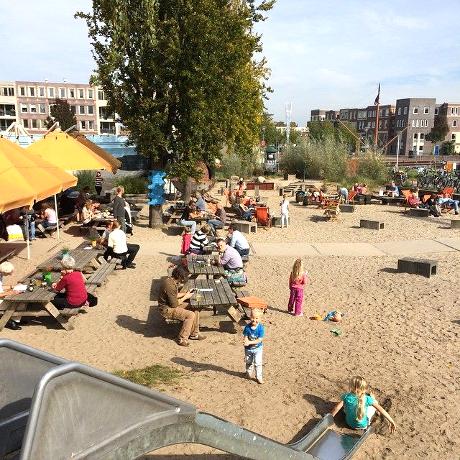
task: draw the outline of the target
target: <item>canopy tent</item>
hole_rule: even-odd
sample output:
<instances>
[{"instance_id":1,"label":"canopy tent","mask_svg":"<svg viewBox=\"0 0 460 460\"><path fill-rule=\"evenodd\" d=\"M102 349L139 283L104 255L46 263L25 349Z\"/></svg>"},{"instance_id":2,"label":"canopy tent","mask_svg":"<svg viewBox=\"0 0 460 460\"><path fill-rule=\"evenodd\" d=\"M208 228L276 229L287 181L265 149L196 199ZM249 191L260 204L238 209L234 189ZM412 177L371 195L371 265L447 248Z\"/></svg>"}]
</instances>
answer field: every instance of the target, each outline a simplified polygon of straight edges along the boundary
<instances>
[{"instance_id":1,"label":"canopy tent","mask_svg":"<svg viewBox=\"0 0 460 460\"><path fill-rule=\"evenodd\" d=\"M111 172L113 168L109 161L99 156L68 133L53 131L40 140L36 141L27 148L28 152L38 155L49 162L62 169L71 171L80 170L95 170L104 169Z\"/></svg>"},{"instance_id":2,"label":"canopy tent","mask_svg":"<svg viewBox=\"0 0 460 460\"><path fill-rule=\"evenodd\" d=\"M69 134L79 142L89 149L98 156L109 163L112 167L112 173L116 173L121 166L121 162L115 157L99 146L93 142L88 139L83 135L78 132L73 132Z\"/></svg>"},{"instance_id":3,"label":"canopy tent","mask_svg":"<svg viewBox=\"0 0 460 460\"><path fill-rule=\"evenodd\" d=\"M56 194L70 187L74 186L77 182L77 178L67 173L38 156L29 154L23 149L17 145L3 138L0 138L0 211L4 212L8 210L23 206L32 205L35 200L41 200L54 195L56 208L57 213ZM57 229L59 237L59 224ZM28 258L29 256L29 245L28 247Z\"/></svg>"},{"instance_id":4,"label":"canopy tent","mask_svg":"<svg viewBox=\"0 0 460 460\"><path fill-rule=\"evenodd\" d=\"M74 186L77 182L77 178L69 174L36 155L28 155L24 149L4 138L0 138L0 211L4 211L22 206L33 204L33 200L40 200L56 194L70 187Z\"/></svg>"}]
</instances>

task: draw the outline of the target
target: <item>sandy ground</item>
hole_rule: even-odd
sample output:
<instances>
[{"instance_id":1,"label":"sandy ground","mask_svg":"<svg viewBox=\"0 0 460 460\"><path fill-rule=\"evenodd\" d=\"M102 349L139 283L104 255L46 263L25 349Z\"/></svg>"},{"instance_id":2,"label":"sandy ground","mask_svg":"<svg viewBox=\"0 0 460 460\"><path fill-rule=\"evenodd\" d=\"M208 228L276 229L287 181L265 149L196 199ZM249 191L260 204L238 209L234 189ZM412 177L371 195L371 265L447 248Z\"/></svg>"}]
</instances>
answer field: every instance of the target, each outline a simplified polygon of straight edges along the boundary
<instances>
[{"instance_id":1,"label":"sandy ground","mask_svg":"<svg viewBox=\"0 0 460 460\"><path fill-rule=\"evenodd\" d=\"M158 363L178 368L186 374L177 385L161 389L173 396L191 402L201 409L283 442L291 441L298 433L310 429L345 389L347 378L357 374L365 376L380 400L391 398L391 412L398 429L392 436L387 431L371 436L356 456L357 459L460 459L459 421L460 357L458 352L460 331L459 268L460 252L426 255L438 260L438 274L429 279L414 275L395 273L396 257L304 257L312 281L305 291L305 316L297 319L287 314L288 278L293 258L253 256L248 266L249 291L268 300L271 307L263 319L267 333L265 344L265 384L260 386L243 378L243 351L241 335L222 332L213 325L204 330L208 340L193 343L188 349L178 347L173 340L177 330L174 326L164 326L152 305L158 281L166 272L169 243L176 242L179 252L180 236L167 236L166 232L147 229L144 217L130 241L141 243L136 270L117 271L98 292L99 306L77 317L75 330L67 333L50 321L28 324L20 331L3 330L0 335L75 360L106 370L139 368ZM292 205L292 226L287 230L273 229L250 236L252 242L315 241L378 241L459 236L457 232L445 228L441 221L411 219L403 215L398 207L366 206L336 223L315 223L309 219L321 211ZM186 454L193 458L231 458L201 446L176 446L148 455L144 458L179 458ZM33 261L14 258L18 278L63 244L51 239L34 242L32 249ZM310 314L335 309L347 313L339 326L343 334L337 338L330 331L336 324L309 320ZM354 229L361 216L381 218L387 225L385 231L376 232ZM81 237L64 234L64 244L71 247L78 246ZM270 202L276 207L279 199L274 192Z\"/></svg>"}]
</instances>

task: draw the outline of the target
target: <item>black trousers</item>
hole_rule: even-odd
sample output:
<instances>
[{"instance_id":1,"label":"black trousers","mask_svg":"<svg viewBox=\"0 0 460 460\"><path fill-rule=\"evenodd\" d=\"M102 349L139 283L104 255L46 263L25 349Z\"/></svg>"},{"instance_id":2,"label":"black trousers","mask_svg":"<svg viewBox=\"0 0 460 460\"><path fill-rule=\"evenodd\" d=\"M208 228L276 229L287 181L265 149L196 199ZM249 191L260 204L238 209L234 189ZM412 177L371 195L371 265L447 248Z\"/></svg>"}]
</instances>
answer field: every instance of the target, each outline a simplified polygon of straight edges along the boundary
<instances>
[{"instance_id":1,"label":"black trousers","mask_svg":"<svg viewBox=\"0 0 460 460\"><path fill-rule=\"evenodd\" d=\"M120 259L123 267L130 265L134 260L140 248L139 244L134 244L128 243L127 246L128 251L125 253L114 253L113 248L107 248L103 256L106 261L109 258L116 258Z\"/></svg>"},{"instance_id":2,"label":"black trousers","mask_svg":"<svg viewBox=\"0 0 460 460\"><path fill-rule=\"evenodd\" d=\"M97 195L101 195L102 187L103 186L100 186L96 185L95 188Z\"/></svg>"},{"instance_id":3,"label":"black trousers","mask_svg":"<svg viewBox=\"0 0 460 460\"><path fill-rule=\"evenodd\" d=\"M64 293L57 293L55 297L51 302L57 309L74 308L79 308L85 304L77 305L73 305L69 304L66 298L66 294Z\"/></svg>"},{"instance_id":4,"label":"black trousers","mask_svg":"<svg viewBox=\"0 0 460 460\"><path fill-rule=\"evenodd\" d=\"M240 255L241 256L248 256L250 251L250 249L249 248L243 249L235 248Z\"/></svg>"}]
</instances>

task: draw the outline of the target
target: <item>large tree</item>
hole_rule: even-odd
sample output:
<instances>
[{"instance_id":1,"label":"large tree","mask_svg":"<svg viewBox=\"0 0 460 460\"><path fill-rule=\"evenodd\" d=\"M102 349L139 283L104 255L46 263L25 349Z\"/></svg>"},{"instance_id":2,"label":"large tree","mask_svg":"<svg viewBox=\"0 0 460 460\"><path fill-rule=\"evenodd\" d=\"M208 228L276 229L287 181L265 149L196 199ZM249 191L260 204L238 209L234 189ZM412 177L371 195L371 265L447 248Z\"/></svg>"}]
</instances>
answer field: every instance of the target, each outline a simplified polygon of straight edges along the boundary
<instances>
[{"instance_id":1,"label":"large tree","mask_svg":"<svg viewBox=\"0 0 460 460\"><path fill-rule=\"evenodd\" d=\"M444 116L440 116L436 116L434 121L434 125L429 134L427 134L426 139L435 144L444 141L449 131L449 127L447 122L447 118Z\"/></svg>"},{"instance_id":2,"label":"large tree","mask_svg":"<svg viewBox=\"0 0 460 460\"><path fill-rule=\"evenodd\" d=\"M66 100L61 99L57 98L51 105L50 112L50 116L48 116L45 122L48 129L49 129L53 126L55 122L59 122L59 127L64 131L76 125L77 121L74 113L72 112L71 107Z\"/></svg>"},{"instance_id":3,"label":"large tree","mask_svg":"<svg viewBox=\"0 0 460 460\"><path fill-rule=\"evenodd\" d=\"M238 146L237 152L247 151L242 147L257 143L263 107L265 69L265 61L255 62L254 54L261 51L260 37L252 31L254 23L263 19L262 14L273 6L274 0L264 0L256 5L254 1L229 0L93 0L93 11L88 14L78 13L87 23L94 56L97 64L97 80L106 92L110 109L117 113L129 131L129 138L140 153L150 157L152 166L166 169L169 175L185 179L199 174L197 165L201 160L210 165L218 158L224 145L231 150ZM150 224L158 223L158 213L151 212Z\"/></svg>"}]
</instances>

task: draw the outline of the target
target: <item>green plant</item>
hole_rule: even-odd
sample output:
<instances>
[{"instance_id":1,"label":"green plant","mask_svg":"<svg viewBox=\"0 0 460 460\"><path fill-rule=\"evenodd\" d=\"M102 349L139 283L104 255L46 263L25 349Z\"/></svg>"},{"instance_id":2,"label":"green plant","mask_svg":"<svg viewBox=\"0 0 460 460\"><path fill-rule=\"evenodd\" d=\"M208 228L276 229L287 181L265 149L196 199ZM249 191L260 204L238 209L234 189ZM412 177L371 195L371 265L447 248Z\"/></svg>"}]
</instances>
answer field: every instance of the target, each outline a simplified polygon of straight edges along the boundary
<instances>
[{"instance_id":1,"label":"green plant","mask_svg":"<svg viewBox=\"0 0 460 460\"><path fill-rule=\"evenodd\" d=\"M134 383L150 387L160 384L174 384L182 376L182 372L176 369L166 366L156 364L154 365L139 369L127 370L129 371L118 370L113 372L115 375L128 380Z\"/></svg>"},{"instance_id":2,"label":"green plant","mask_svg":"<svg viewBox=\"0 0 460 460\"><path fill-rule=\"evenodd\" d=\"M125 193L130 194L143 194L147 192L147 179L143 177L137 176L127 176L120 178L115 181L115 185L124 187Z\"/></svg>"},{"instance_id":3,"label":"green plant","mask_svg":"<svg viewBox=\"0 0 460 460\"><path fill-rule=\"evenodd\" d=\"M76 187L80 191L87 187L89 187L94 194L95 190L95 172L91 171L79 171L75 174L78 180Z\"/></svg>"}]
</instances>

